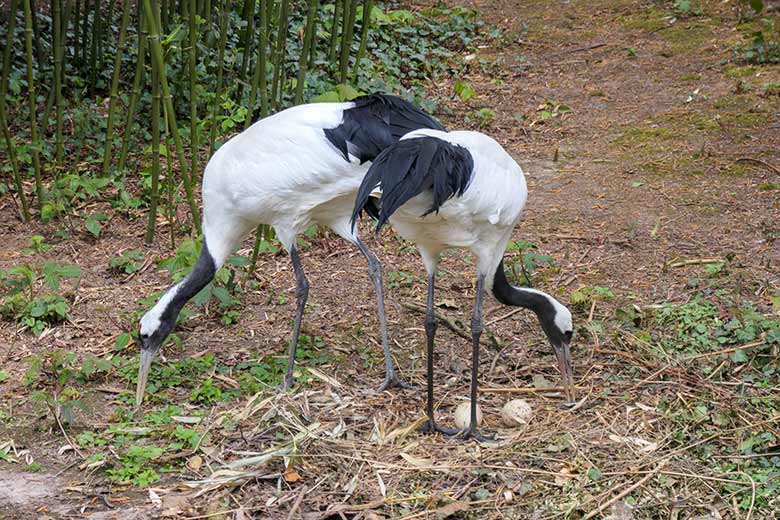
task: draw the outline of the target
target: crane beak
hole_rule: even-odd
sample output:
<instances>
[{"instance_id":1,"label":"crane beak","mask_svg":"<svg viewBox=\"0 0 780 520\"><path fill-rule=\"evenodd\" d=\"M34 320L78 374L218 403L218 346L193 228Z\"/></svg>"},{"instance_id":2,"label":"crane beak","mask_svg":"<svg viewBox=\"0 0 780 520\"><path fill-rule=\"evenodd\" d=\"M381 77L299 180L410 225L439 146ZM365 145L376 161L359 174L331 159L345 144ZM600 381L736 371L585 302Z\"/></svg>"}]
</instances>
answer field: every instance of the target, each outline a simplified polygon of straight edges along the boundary
<instances>
[{"instance_id":1,"label":"crane beak","mask_svg":"<svg viewBox=\"0 0 780 520\"><path fill-rule=\"evenodd\" d=\"M154 350L141 348L138 378L136 393L136 409L140 407L142 403L148 378L151 366L156 352Z\"/></svg>"},{"instance_id":2,"label":"crane beak","mask_svg":"<svg viewBox=\"0 0 780 520\"><path fill-rule=\"evenodd\" d=\"M559 345L553 345L559 368L563 379L563 383L566 399L570 402L574 402L575 398L572 363L571 359L570 344L569 342L563 342Z\"/></svg>"}]
</instances>

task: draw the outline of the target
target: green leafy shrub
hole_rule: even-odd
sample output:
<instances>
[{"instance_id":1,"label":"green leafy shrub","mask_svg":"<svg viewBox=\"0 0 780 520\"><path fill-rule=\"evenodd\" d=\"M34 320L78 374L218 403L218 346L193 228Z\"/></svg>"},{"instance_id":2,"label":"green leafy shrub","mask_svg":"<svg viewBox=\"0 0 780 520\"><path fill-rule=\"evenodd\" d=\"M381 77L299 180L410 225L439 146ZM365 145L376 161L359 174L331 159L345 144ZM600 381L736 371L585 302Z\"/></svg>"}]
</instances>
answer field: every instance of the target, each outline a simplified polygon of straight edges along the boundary
<instances>
[{"instance_id":1,"label":"green leafy shrub","mask_svg":"<svg viewBox=\"0 0 780 520\"><path fill-rule=\"evenodd\" d=\"M45 263L40 266L25 264L18 265L6 271L0 270L0 317L16 321L20 325L26 327L37 336L41 335L46 328L65 319L69 310L68 302L62 295L55 293L48 293L40 294L39 280L43 280L45 286L55 291L59 289L61 280L65 278L79 278L81 274L80 268L75 265L62 265L54 263Z\"/></svg>"},{"instance_id":2,"label":"green leafy shrub","mask_svg":"<svg viewBox=\"0 0 780 520\"><path fill-rule=\"evenodd\" d=\"M131 445L124 455L120 457L114 468L107 470L107 474L110 480L121 482L129 482L138 487L144 487L160 479L159 475L152 466L152 460L162 455L163 451L160 447L146 445L142 446L138 445Z\"/></svg>"},{"instance_id":3,"label":"green leafy shrub","mask_svg":"<svg viewBox=\"0 0 780 520\"><path fill-rule=\"evenodd\" d=\"M132 274L140 269L143 263L144 255L142 251L138 250L131 250L123 252L118 256L111 259L109 263L109 269L114 273Z\"/></svg>"}]
</instances>

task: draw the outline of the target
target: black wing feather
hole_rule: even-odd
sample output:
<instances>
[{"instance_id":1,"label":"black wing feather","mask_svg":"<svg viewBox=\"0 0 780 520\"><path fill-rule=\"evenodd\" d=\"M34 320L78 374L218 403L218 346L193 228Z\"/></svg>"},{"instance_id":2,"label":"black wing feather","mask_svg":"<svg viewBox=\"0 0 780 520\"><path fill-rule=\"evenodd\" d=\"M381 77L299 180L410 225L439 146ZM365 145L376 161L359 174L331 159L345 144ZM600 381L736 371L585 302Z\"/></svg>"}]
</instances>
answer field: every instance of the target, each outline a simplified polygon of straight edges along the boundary
<instances>
[{"instance_id":1,"label":"black wing feather","mask_svg":"<svg viewBox=\"0 0 780 520\"><path fill-rule=\"evenodd\" d=\"M432 205L422 216L435 212L450 198L463 195L471 179L474 165L471 153L465 148L431 136L422 136L402 140L386 148L373 162L360 186L352 216L353 227L360 213L367 205L376 203L371 198L372 191L379 186L383 190L379 203L377 230L381 228L395 211L412 198L428 190L432 190L433 198Z\"/></svg>"},{"instance_id":2,"label":"black wing feather","mask_svg":"<svg viewBox=\"0 0 780 520\"><path fill-rule=\"evenodd\" d=\"M413 104L397 96L384 94L376 94L359 97L353 100L355 106L345 111L341 125L331 129L324 129L325 136L342 154L348 162L350 153L358 157L361 163L374 160L384 149L398 141L405 134L413 130L424 128L446 130L440 123Z\"/></svg>"}]
</instances>

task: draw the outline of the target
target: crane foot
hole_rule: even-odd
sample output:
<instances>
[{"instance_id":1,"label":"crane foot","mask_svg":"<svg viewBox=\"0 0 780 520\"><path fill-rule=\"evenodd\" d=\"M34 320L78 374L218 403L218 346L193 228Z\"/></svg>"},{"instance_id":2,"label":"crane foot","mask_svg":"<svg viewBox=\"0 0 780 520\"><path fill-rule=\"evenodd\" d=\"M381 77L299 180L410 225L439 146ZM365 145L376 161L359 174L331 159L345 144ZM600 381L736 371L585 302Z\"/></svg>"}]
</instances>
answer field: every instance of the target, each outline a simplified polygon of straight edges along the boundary
<instances>
[{"instance_id":1,"label":"crane foot","mask_svg":"<svg viewBox=\"0 0 780 520\"><path fill-rule=\"evenodd\" d=\"M416 387L412 384L405 382L395 371L387 372L384 380L377 390L377 392L382 392L389 389L394 388L409 389L413 389Z\"/></svg>"},{"instance_id":2,"label":"crane foot","mask_svg":"<svg viewBox=\"0 0 780 520\"><path fill-rule=\"evenodd\" d=\"M446 428L442 427L435 423L432 419L428 419L425 423L418 428L418 432L423 433L440 433L447 437L452 437L462 432L457 429Z\"/></svg>"}]
</instances>

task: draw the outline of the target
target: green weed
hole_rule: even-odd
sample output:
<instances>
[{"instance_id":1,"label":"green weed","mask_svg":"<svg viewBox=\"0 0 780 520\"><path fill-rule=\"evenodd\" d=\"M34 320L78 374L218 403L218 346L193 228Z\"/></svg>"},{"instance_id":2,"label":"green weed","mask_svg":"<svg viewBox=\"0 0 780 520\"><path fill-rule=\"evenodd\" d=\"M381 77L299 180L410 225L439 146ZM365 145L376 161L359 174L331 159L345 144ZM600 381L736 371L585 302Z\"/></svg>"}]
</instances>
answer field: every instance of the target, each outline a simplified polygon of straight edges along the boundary
<instances>
[{"instance_id":1,"label":"green weed","mask_svg":"<svg viewBox=\"0 0 780 520\"><path fill-rule=\"evenodd\" d=\"M144 255L142 251L138 250L123 251L119 256L110 259L109 266L110 271L116 274L131 274L139 270L143 263Z\"/></svg>"},{"instance_id":2,"label":"green weed","mask_svg":"<svg viewBox=\"0 0 780 520\"><path fill-rule=\"evenodd\" d=\"M63 279L72 278L79 279L81 275L80 267L73 265L62 265L48 262L41 265L21 264L6 271L0 270L0 317L14 320L20 325L27 328L37 336L41 335L46 328L66 319L69 308L68 301L58 293L41 293L41 282L50 290L58 290Z\"/></svg>"},{"instance_id":3,"label":"green weed","mask_svg":"<svg viewBox=\"0 0 780 520\"><path fill-rule=\"evenodd\" d=\"M108 469L106 472L110 480L121 482L129 482L138 487L144 487L160 479L159 475L152 466L151 461L163 454L163 450L155 446L144 446L132 445L127 451L118 461L114 468Z\"/></svg>"},{"instance_id":4,"label":"green weed","mask_svg":"<svg viewBox=\"0 0 780 520\"><path fill-rule=\"evenodd\" d=\"M512 260L509 264L512 277L515 282L525 286L532 286L530 276L542 266L554 267L554 261L552 257L538 252L538 246L531 242L523 240L513 240L508 243L506 249L507 253L516 253L520 255L519 261Z\"/></svg>"}]
</instances>

